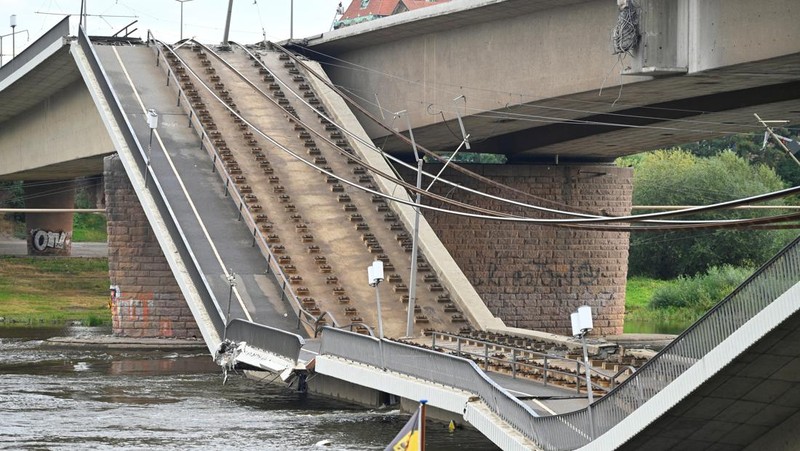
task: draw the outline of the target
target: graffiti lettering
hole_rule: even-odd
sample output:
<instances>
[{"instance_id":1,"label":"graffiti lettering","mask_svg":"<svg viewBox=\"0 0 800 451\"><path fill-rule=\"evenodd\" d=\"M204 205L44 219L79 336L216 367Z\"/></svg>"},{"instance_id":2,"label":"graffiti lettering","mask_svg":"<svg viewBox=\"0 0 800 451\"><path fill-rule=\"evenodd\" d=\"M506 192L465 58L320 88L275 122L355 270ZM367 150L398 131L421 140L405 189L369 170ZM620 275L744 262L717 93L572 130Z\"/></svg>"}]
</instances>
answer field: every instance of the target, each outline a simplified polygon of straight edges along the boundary
<instances>
[{"instance_id":1,"label":"graffiti lettering","mask_svg":"<svg viewBox=\"0 0 800 451\"><path fill-rule=\"evenodd\" d=\"M67 241L67 234L64 232L50 232L38 229L31 230L33 248L39 251L43 251L48 248L63 249Z\"/></svg>"}]
</instances>

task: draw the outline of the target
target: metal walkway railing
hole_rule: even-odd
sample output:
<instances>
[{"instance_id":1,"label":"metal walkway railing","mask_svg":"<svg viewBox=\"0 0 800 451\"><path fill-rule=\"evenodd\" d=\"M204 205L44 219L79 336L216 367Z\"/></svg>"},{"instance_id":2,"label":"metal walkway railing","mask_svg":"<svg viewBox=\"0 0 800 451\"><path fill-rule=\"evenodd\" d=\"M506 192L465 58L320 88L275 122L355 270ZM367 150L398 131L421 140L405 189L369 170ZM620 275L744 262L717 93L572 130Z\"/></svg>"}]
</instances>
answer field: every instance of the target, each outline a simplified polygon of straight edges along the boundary
<instances>
[{"instance_id":1,"label":"metal walkway railing","mask_svg":"<svg viewBox=\"0 0 800 451\"><path fill-rule=\"evenodd\" d=\"M478 394L491 410L544 450L572 450L582 447L618 424L673 381L800 280L800 237L765 264L746 281L629 378L591 406L595 431L590 430L588 409L547 417L539 417L529 408L486 377L473 361L386 340L382 341L335 329L325 329L320 353L361 363Z\"/></svg>"},{"instance_id":2,"label":"metal walkway railing","mask_svg":"<svg viewBox=\"0 0 800 451\"><path fill-rule=\"evenodd\" d=\"M608 431L672 382L719 344L800 280L800 238L798 238L762 267L725 299L719 303L624 382L591 406L596 437ZM578 411L556 416L539 418L534 422L536 441L546 450L576 449L590 442L588 409ZM575 431L585 431L579 435Z\"/></svg>"}]
</instances>

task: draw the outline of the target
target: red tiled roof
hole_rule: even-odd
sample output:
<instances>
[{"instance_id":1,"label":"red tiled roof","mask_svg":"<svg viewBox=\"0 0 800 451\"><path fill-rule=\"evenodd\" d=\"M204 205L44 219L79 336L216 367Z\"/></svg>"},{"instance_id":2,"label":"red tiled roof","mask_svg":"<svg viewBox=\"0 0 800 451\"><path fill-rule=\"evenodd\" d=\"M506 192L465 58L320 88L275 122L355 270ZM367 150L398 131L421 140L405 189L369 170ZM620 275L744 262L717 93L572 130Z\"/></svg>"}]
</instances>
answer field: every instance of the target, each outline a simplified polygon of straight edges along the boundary
<instances>
[{"instance_id":1,"label":"red tiled roof","mask_svg":"<svg viewBox=\"0 0 800 451\"><path fill-rule=\"evenodd\" d=\"M391 15L397 5L402 0L370 0L364 9L361 8L362 0L353 0L345 12L339 20L352 19L358 17L371 15L384 16Z\"/></svg>"},{"instance_id":2,"label":"red tiled roof","mask_svg":"<svg viewBox=\"0 0 800 451\"><path fill-rule=\"evenodd\" d=\"M408 9L409 10L414 10L420 8L434 5L438 3L444 3L450 0L440 0L433 2L422 0L402 0Z\"/></svg>"},{"instance_id":3,"label":"red tiled roof","mask_svg":"<svg viewBox=\"0 0 800 451\"><path fill-rule=\"evenodd\" d=\"M401 2L410 10L418 9L424 7L446 2L450 0L438 0L434 2L423 0L370 0L364 9L361 8L362 0L353 0L339 20L343 20L372 15L375 16L390 16Z\"/></svg>"}]
</instances>

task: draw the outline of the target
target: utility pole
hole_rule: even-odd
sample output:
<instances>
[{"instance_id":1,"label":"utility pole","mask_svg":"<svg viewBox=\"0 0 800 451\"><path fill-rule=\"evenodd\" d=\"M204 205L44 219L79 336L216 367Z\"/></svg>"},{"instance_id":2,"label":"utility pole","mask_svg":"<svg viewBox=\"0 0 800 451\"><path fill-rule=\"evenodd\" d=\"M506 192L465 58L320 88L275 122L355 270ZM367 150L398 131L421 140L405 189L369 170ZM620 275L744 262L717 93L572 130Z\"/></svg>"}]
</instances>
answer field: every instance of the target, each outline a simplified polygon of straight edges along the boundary
<instances>
[{"instance_id":1,"label":"utility pole","mask_svg":"<svg viewBox=\"0 0 800 451\"><path fill-rule=\"evenodd\" d=\"M184 15L184 3L188 1L193 1L191 0L177 0L180 4L180 40L183 40L183 35Z\"/></svg>"},{"instance_id":2,"label":"utility pole","mask_svg":"<svg viewBox=\"0 0 800 451\"><path fill-rule=\"evenodd\" d=\"M293 4L293 0L290 0L290 33L289 40L293 40L293 10L294 12Z\"/></svg>"},{"instance_id":3,"label":"utility pole","mask_svg":"<svg viewBox=\"0 0 800 451\"><path fill-rule=\"evenodd\" d=\"M776 134L768 124L773 123L780 123L784 124L790 122L786 120L768 121L762 120L758 114L754 112L754 115L759 122L766 128L766 133L776 141L782 149L786 152L788 156L794 160L794 162L800 166L800 160L798 160L790 149L785 145L783 137Z\"/></svg>"},{"instance_id":4,"label":"utility pole","mask_svg":"<svg viewBox=\"0 0 800 451\"><path fill-rule=\"evenodd\" d=\"M226 23L222 45L224 46L228 46L231 18L232 12L233 0L229 0Z\"/></svg>"}]
</instances>

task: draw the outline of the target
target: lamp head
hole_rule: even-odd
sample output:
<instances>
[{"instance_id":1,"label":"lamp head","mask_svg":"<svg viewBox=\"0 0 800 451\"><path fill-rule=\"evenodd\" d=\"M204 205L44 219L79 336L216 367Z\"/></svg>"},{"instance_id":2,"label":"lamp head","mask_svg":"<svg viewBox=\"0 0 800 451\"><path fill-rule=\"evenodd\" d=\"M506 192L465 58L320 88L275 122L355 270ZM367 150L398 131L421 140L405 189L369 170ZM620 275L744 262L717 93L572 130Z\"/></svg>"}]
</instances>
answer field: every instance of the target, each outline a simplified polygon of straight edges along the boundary
<instances>
[{"instance_id":1,"label":"lamp head","mask_svg":"<svg viewBox=\"0 0 800 451\"><path fill-rule=\"evenodd\" d=\"M383 262L379 260L375 260L369 268L368 266L368 278L370 286L375 286L384 279L384 273Z\"/></svg>"},{"instance_id":2,"label":"lamp head","mask_svg":"<svg viewBox=\"0 0 800 451\"><path fill-rule=\"evenodd\" d=\"M149 109L147 112L147 120L148 126L152 129L156 129L158 125L158 116L157 112L153 109Z\"/></svg>"},{"instance_id":3,"label":"lamp head","mask_svg":"<svg viewBox=\"0 0 800 451\"><path fill-rule=\"evenodd\" d=\"M571 314L572 335L576 337L580 336L593 329L593 326L590 306L583 306Z\"/></svg>"}]
</instances>

